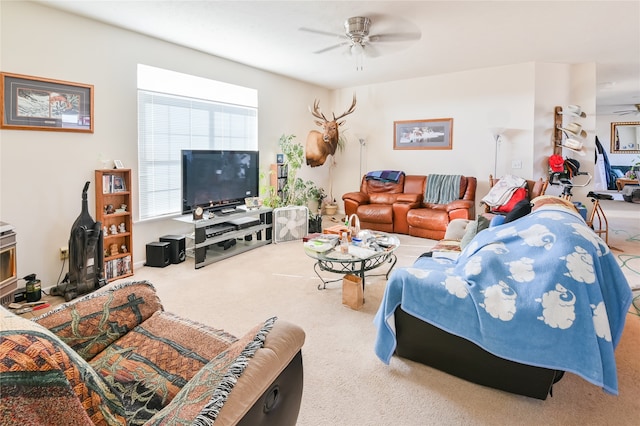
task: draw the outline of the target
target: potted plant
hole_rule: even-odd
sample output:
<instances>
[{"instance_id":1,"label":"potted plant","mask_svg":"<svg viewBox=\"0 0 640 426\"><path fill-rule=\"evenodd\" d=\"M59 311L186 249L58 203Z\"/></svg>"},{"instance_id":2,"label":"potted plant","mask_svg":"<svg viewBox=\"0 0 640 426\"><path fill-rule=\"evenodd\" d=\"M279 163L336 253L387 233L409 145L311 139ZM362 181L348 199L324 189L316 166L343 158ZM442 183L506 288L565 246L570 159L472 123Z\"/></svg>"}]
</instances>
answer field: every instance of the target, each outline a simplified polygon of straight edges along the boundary
<instances>
[{"instance_id":1,"label":"potted plant","mask_svg":"<svg viewBox=\"0 0 640 426\"><path fill-rule=\"evenodd\" d=\"M330 215L334 215L337 211L338 206L336 201L335 198L333 200L326 203L325 202L324 208L325 214Z\"/></svg>"},{"instance_id":2,"label":"potted plant","mask_svg":"<svg viewBox=\"0 0 640 426\"><path fill-rule=\"evenodd\" d=\"M632 162L630 170L625 173L625 178L633 180L637 180L639 177L639 173L638 169L640 166L640 157L639 155L636 159Z\"/></svg>"},{"instance_id":3,"label":"potted plant","mask_svg":"<svg viewBox=\"0 0 640 426\"><path fill-rule=\"evenodd\" d=\"M312 183L307 189L307 196L308 200L307 205L309 209L310 213L314 213L318 212L321 208L323 200L326 198L326 195L323 188L318 187Z\"/></svg>"},{"instance_id":4,"label":"potted plant","mask_svg":"<svg viewBox=\"0 0 640 426\"><path fill-rule=\"evenodd\" d=\"M313 181L309 180L305 181L296 175L304 163L304 146L295 141L296 135L281 135L279 142L279 146L283 156L283 163L287 168L288 172L287 181L282 191L282 196L278 195L276 188L272 187L266 183L266 177L263 173L261 177L263 184L260 192L264 194L263 204L273 208L289 206L308 206L311 214L315 213L319 207L309 206L309 202L316 202L320 203L326 196L323 189L317 187Z\"/></svg>"}]
</instances>

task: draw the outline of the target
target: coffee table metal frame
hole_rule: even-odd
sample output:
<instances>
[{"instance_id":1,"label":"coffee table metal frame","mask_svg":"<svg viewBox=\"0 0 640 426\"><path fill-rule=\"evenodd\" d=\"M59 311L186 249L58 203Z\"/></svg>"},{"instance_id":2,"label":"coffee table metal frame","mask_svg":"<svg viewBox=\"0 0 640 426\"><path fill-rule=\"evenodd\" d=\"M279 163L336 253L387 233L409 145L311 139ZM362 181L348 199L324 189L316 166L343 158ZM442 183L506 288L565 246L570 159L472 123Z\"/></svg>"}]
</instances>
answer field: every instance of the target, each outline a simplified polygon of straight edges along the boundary
<instances>
[{"instance_id":1,"label":"coffee table metal frame","mask_svg":"<svg viewBox=\"0 0 640 426\"><path fill-rule=\"evenodd\" d=\"M355 274L362 279L363 291L365 286L365 273L381 266L385 263L389 263L390 266L386 273L373 275L374 276L379 276L383 275L388 279L390 273L397 262L397 258L394 253L399 245L399 241L396 237L392 237L395 243L393 247L376 253L367 258L361 258L354 256L347 259L338 259L327 257L325 253L321 253L305 248L305 253L309 256L316 260L314 267L315 272L322 282L318 286L318 290L326 289L327 284L333 282L341 281L343 278L331 279L324 279L320 273L322 271L341 274ZM338 245L334 250L340 250Z\"/></svg>"}]
</instances>

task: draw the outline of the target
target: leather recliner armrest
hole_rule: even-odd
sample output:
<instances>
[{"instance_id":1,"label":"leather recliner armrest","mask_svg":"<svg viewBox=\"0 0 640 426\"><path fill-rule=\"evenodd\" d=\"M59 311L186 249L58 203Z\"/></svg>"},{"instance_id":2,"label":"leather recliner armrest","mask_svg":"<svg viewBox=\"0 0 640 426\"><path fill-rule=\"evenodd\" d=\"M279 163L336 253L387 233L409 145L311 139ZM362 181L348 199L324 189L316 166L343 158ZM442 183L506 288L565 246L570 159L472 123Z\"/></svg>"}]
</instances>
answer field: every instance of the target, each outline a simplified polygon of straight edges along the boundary
<instances>
[{"instance_id":1,"label":"leather recliner armrest","mask_svg":"<svg viewBox=\"0 0 640 426\"><path fill-rule=\"evenodd\" d=\"M343 200L351 200L357 203L358 204L365 204L369 202L369 198L368 194L361 192L348 192L350 193L345 193L342 197Z\"/></svg>"},{"instance_id":2,"label":"leather recliner armrest","mask_svg":"<svg viewBox=\"0 0 640 426\"><path fill-rule=\"evenodd\" d=\"M447 211L450 212L454 210L462 209L466 209L472 211L472 207L474 206L474 202L467 200L455 200L445 205Z\"/></svg>"},{"instance_id":3,"label":"leather recliner armrest","mask_svg":"<svg viewBox=\"0 0 640 426\"><path fill-rule=\"evenodd\" d=\"M240 377L220 411L215 423L217 425L237 425L259 400L288 365L292 362L303 346L305 339L305 332L298 326L278 319L267 336L263 347L257 351ZM286 403L297 403L297 406L289 407L276 407L280 410L294 409L296 419L302 393L302 389L300 386L299 395L290 395L291 400ZM287 389L282 389L278 392L287 392ZM264 420L264 424L268 424L268 420Z\"/></svg>"}]
</instances>

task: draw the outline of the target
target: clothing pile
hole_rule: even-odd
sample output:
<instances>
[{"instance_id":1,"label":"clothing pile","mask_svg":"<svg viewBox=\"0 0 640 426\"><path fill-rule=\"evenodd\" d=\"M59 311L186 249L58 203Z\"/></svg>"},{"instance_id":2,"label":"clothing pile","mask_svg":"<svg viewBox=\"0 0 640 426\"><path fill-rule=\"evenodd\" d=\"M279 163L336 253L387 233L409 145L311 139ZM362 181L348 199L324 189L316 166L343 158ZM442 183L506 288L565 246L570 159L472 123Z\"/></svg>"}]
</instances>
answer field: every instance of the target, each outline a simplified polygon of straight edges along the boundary
<instances>
[{"instance_id":1,"label":"clothing pile","mask_svg":"<svg viewBox=\"0 0 640 426\"><path fill-rule=\"evenodd\" d=\"M482 202L490 207L492 212L498 212L507 213L520 201L527 198L528 194L527 193L526 180L517 176L511 175L505 175L499 179L486 196L482 198Z\"/></svg>"}]
</instances>

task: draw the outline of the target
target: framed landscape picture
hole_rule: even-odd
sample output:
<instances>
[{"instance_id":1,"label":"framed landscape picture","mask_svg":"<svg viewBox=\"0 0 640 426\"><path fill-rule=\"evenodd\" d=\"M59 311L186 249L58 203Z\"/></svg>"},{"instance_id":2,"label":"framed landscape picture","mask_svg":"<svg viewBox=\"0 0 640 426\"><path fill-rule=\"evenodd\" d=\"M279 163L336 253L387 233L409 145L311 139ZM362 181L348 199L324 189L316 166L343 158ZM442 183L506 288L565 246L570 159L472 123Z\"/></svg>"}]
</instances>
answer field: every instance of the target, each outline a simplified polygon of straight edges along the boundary
<instances>
[{"instance_id":1,"label":"framed landscape picture","mask_svg":"<svg viewBox=\"0 0 640 426\"><path fill-rule=\"evenodd\" d=\"M453 118L444 118L440 119L428 119L420 120L394 121L394 149L397 150L407 149L412 150L423 149L452 150L452 142Z\"/></svg>"},{"instance_id":2,"label":"framed landscape picture","mask_svg":"<svg viewBox=\"0 0 640 426\"><path fill-rule=\"evenodd\" d=\"M4 129L85 132L93 133L94 129L93 100L93 86L89 85L9 73L0 73L0 114L1 118L0 127Z\"/></svg>"}]
</instances>

